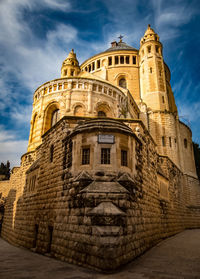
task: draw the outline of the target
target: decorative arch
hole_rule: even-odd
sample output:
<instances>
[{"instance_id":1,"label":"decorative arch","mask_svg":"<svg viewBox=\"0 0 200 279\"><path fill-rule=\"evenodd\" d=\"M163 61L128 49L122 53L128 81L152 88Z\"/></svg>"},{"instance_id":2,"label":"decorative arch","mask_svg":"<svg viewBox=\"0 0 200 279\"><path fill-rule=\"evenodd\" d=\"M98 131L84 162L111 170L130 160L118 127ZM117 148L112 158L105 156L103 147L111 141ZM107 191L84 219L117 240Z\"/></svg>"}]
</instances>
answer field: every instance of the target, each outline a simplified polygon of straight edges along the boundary
<instances>
[{"instance_id":1,"label":"decorative arch","mask_svg":"<svg viewBox=\"0 0 200 279\"><path fill-rule=\"evenodd\" d=\"M44 133L49 130L52 126L56 124L56 122L58 122L60 118L60 110L59 103L55 102L52 102L46 107L45 112L43 128L43 133Z\"/></svg>"},{"instance_id":2,"label":"decorative arch","mask_svg":"<svg viewBox=\"0 0 200 279\"><path fill-rule=\"evenodd\" d=\"M109 105L105 102L101 103L98 103L96 106L97 117L113 117L112 111Z\"/></svg>"},{"instance_id":3,"label":"decorative arch","mask_svg":"<svg viewBox=\"0 0 200 279\"><path fill-rule=\"evenodd\" d=\"M73 112L74 116L84 116L85 114L85 106L81 103L76 103L73 107Z\"/></svg>"},{"instance_id":4,"label":"decorative arch","mask_svg":"<svg viewBox=\"0 0 200 279\"><path fill-rule=\"evenodd\" d=\"M37 116L38 118L37 114L36 112L33 118L31 129L30 142L31 143L32 143L34 138L35 138L36 134L37 120Z\"/></svg>"},{"instance_id":5,"label":"decorative arch","mask_svg":"<svg viewBox=\"0 0 200 279\"><path fill-rule=\"evenodd\" d=\"M118 85L121 87L126 89L127 87L127 82L125 78L126 77L121 77L118 82Z\"/></svg>"},{"instance_id":6,"label":"decorative arch","mask_svg":"<svg viewBox=\"0 0 200 279\"><path fill-rule=\"evenodd\" d=\"M123 72L119 73L114 76L114 80L119 81L119 79L123 77L127 80L131 80L132 78L132 76L128 73Z\"/></svg>"}]
</instances>

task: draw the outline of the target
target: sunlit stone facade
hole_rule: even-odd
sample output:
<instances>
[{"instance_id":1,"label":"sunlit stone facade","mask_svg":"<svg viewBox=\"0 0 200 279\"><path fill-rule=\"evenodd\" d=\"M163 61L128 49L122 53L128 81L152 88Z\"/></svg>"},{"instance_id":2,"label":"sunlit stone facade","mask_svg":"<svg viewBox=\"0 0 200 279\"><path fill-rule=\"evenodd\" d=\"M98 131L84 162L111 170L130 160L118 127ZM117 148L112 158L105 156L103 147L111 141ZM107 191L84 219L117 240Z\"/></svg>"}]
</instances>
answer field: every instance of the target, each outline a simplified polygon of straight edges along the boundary
<instances>
[{"instance_id":1,"label":"sunlit stone facade","mask_svg":"<svg viewBox=\"0 0 200 279\"><path fill-rule=\"evenodd\" d=\"M170 83L170 71L163 58L162 45L157 34L148 26L138 50L124 43L121 37L119 42L112 42L109 49L88 59L80 66L73 49L62 65L60 78L45 83L36 90L33 97L33 107L28 148L27 153L22 156L20 167L13 169L10 181L0 183L0 193L6 198L4 220L2 228L2 237L14 244L24 246L43 254L47 253L60 259L102 270L112 270L136 257L163 238L170 236L186 228L200 227L200 186L196 174L193 151L191 129L179 120L178 113Z\"/></svg>"}]
</instances>

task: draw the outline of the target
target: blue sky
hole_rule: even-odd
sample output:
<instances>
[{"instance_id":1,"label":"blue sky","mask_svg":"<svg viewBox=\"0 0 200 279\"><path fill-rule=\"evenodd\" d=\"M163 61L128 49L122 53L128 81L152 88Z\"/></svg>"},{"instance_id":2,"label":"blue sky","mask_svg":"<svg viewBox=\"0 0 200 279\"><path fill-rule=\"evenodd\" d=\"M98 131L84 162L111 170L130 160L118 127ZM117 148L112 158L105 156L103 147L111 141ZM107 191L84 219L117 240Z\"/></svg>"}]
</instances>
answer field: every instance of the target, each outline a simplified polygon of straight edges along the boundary
<instances>
[{"instance_id":1,"label":"blue sky","mask_svg":"<svg viewBox=\"0 0 200 279\"><path fill-rule=\"evenodd\" d=\"M108 48L111 41L116 40L120 33L124 36L124 41L134 47L139 49L139 43L149 23L159 35L164 47L164 58L171 71L171 82L179 112L180 119L190 125L193 132L193 140L200 143L200 63L200 53L199 49L200 43L200 0L178 0L174 1L154 0L86 0L0 0L0 135L0 162L9 159L13 165L19 165L21 155L26 152L29 132L32 107L32 97L36 88L43 83L54 78L60 77L60 70L62 62L66 57L69 51L74 48L80 63L91 56Z\"/></svg>"}]
</instances>

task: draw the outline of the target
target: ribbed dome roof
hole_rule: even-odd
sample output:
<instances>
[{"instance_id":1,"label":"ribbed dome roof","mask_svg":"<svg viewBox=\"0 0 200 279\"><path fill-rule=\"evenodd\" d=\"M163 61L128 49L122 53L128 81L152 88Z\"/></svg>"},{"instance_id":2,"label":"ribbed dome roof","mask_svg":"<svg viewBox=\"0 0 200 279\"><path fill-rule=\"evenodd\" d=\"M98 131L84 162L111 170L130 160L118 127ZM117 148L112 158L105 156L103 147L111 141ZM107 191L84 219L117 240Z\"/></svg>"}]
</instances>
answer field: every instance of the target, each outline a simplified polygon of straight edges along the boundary
<instances>
[{"instance_id":1,"label":"ribbed dome roof","mask_svg":"<svg viewBox=\"0 0 200 279\"><path fill-rule=\"evenodd\" d=\"M124 42L120 41L121 42L114 42L110 44L113 45L104 52L107 52L121 50L136 50L137 52L137 49L133 48L134 47L128 45Z\"/></svg>"}]
</instances>

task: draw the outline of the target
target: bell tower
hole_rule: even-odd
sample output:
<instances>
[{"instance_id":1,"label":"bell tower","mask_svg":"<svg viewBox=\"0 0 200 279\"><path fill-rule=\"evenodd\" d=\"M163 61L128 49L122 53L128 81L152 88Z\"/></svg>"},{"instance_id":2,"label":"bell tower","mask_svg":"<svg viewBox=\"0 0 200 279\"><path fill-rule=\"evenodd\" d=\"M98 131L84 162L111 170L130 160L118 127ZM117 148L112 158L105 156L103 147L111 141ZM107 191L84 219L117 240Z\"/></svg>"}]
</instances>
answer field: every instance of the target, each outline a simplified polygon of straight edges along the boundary
<instances>
[{"instance_id":1,"label":"bell tower","mask_svg":"<svg viewBox=\"0 0 200 279\"><path fill-rule=\"evenodd\" d=\"M78 61L76 57L76 52L75 54L73 49L72 49L68 56L63 62L61 70L61 77L68 77L77 76L80 72L79 62Z\"/></svg>"},{"instance_id":2,"label":"bell tower","mask_svg":"<svg viewBox=\"0 0 200 279\"><path fill-rule=\"evenodd\" d=\"M159 42L159 37L151 27L149 24L145 33L140 42L139 57L140 78L141 98L147 105L151 110L160 110L162 111L169 110L169 104L168 100L166 84L165 67L162 54L162 45L160 41Z\"/></svg>"}]
</instances>

